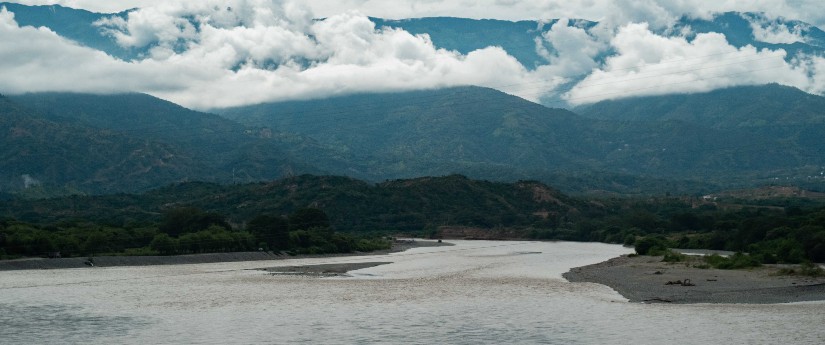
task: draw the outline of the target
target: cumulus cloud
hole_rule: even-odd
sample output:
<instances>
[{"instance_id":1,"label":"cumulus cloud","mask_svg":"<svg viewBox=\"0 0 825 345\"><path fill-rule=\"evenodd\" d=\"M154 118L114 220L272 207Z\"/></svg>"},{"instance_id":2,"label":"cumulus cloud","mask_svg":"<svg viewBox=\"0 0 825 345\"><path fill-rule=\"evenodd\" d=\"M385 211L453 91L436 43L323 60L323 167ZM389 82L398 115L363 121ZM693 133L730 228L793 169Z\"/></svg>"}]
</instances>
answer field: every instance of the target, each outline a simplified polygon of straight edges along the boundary
<instances>
[{"instance_id":1,"label":"cumulus cloud","mask_svg":"<svg viewBox=\"0 0 825 345\"><path fill-rule=\"evenodd\" d=\"M0 68L4 72L0 82L0 91L10 93L41 91L113 92L131 91L146 92L190 107L202 109L290 99L318 98L338 94L368 91L408 90L461 85L497 86L530 83L544 89L552 89L554 81L545 79L528 70L501 48L489 47L464 54L435 48L427 35L414 35L402 30L386 28L379 29L364 15L350 11L317 22L309 11L293 2L250 0L234 0L162 5L130 12L126 19L116 17L100 21L98 25L125 47L149 48L149 54L134 61L122 61L64 39L45 28L19 27L10 12L4 11L0 17ZM536 100L532 94L522 94L525 98Z\"/></svg>"},{"instance_id":2,"label":"cumulus cloud","mask_svg":"<svg viewBox=\"0 0 825 345\"><path fill-rule=\"evenodd\" d=\"M754 38L758 41L776 44L790 44L798 42L806 42L802 35L802 31L808 28L803 25L794 25L787 23L781 19L771 19L761 15L745 15L744 17L750 22L750 26L752 30Z\"/></svg>"},{"instance_id":3,"label":"cumulus cloud","mask_svg":"<svg viewBox=\"0 0 825 345\"><path fill-rule=\"evenodd\" d=\"M747 1L729 0L708 1L704 0L595 0L584 1L552 0L517 1L509 0L482 0L474 1L452 0L335 0L302 0L318 17L328 17L348 11L355 10L370 16L393 19L439 16L449 16L473 18L489 18L510 20L568 18L578 18L598 21L619 17L636 22L654 22L653 27L682 15L700 18L711 18L714 13L731 11L744 12L764 12L774 17L795 18L821 27L825 26L825 3L819 0L751 0ZM169 0L125 0L111 1L89 0L17 0L16 2L28 4L58 4L70 7L110 13L141 7L153 7L169 3ZM201 0L177 0L183 3L199 3ZM657 17L644 17L652 15Z\"/></svg>"},{"instance_id":4,"label":"cumulus cloud","mask_svg":"<svg viewBox=\"0 0 825 345\"><path fill-rule=\"evenodd\" d=\"M489 86L534 101L562 97L574 104L638 95L707 91L719 87L777 82L812 92L825 91L825 61L812 55L789 58L783 50L759 50L749 46L735 48L719 33L691 35L688 27L677 33L668 30L681 15L712 18L714 11L774 9L774 13L789 13L797 8L780 1L753 1L745 8L730 2L635 0L573 2L552 0L524 1L495 0L466 3L453 1L403 1L343 0L334 2L302 1L239 0L187 0L175 2L116 2L122 6L144 6L123 16L111 16L95 24L124 48L147 52L132 61L123 61L64 39L45 28L20 27L8 11L0 12L0 92L67 91L108 93L130 91L148 93L189 107L204 109L282 100L318 98L346 93L422 89L462 85ZM401 29L377 28L367 15L393 18L438 15L480 17L561 18L536 36L536 51L548 62L529 71L500 47L489 47L464 54L435 47L428 35L414 35ZM764 42L788 43L798 39L802 29L777 24L767 15L750 17L755 36ZM111 2L64 0L61 4L83 6ZM595 27L586 27L569 18L584 18L600 21Z\"/></svg>"},{"instance_id":5,"label":"cumulus cloud","mask_svg":"<svg viewBox=\"0 0 825 345\"><path fill-rule=\"evenodd\" d=\"M141 90L167 90L184 87L183 83L164 77L169 74L196 73L190 68L177 69L150 61L145 61L138 63L127 63L113 58L102 52L79 46L59 36L46 28L20 27L14 20L14 14L4 8L0 10L0 70L3 74L0 78L0 91L7 93L50 91L102 92L119 92Z\"/></svg>"},{"instance_id":6,"label":"cumulus cloud","mask_svg":"<svg viewBox=\"0 0 825 345\"><path fill-rule=\"evenodd\" d=\"M632 22L649 22L652 28L658 28L685 14L689 17L711 19L715 13L732 11L739 12L763 12L774 18L779 16L801 20L825 28L825 3L819 0L751 0L747 1L729 0L708 1L704 0L590 0L586 1L548 0L521 1L497 0L462 1L458 0L398 0L394 1L376 0L304 0L319 16L328 16L349 9L356 9L370 16L399 19L404 18L439 16L451 16L475 18L489 18L510 20L568 18L578 18L596 21L614 21L617 26Z\"/></svg>"},{"instance_id":7,"label":"cumulus cloud","mask_svg":"<svg viewBox=\"0 0 825 345\"><path fill-rule=\"evenodd\" d=\"M817 89L816 82L809 77L815 72L811 64L814 60L797 59L787 62L785 50L758 50L751 46L737 48L729 44L723 35L716 33L699 34L691 42L683 37L666 37L653 33L646 24L630 24L621 28L610 44L618 53L606 59L604 66L592 72L564 96L572 104L590 103L602 100L632 96L690 92L702 92L724 87L770 83L774 82L798 87L804 90Z\"/></svg>"},{"instance_id":8,"label":"cumulus cloud","mask_svg":"<svg viewBox=\"0 0 825 345\"><path fill-rule=\"evenodd\" d=\"M584 29L571 24L569 19L563 18L555 23L545 32L541 35L541 39L537 38L537 49L540 55L548 60L549 64L541 67L543 73L563 77L572 77L586 74L598 66L595 58L609 47L607 43L594 36ZM545 43L550 46L552 50L545 48Z\"/></svg>"}]
</instances>

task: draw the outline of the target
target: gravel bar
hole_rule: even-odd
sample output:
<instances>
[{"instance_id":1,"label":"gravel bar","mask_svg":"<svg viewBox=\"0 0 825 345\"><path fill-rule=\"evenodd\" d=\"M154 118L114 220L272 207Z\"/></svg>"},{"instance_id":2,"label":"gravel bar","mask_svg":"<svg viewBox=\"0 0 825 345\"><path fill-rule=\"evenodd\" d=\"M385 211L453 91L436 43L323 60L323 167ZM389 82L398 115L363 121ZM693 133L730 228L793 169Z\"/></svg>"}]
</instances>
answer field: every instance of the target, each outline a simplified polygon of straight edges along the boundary
<instances>
[{"instance_id":1,"label":"gravel bar","mask_svg":"<svg viewBox=\"0 0 825 345\"><path fill-rule=\"evenodd\" d=\"M574 268L562 276L571 282L587 282L607 285L632 302L655 303L716 303L767 304L825 300L825 278L781 275L776 274L780 267L774 266L766 266L750 269L735 270L705 269L695 268L691 262L665 263L660 256L621 256L597 264Z\"/></svg>"}]
</instances>

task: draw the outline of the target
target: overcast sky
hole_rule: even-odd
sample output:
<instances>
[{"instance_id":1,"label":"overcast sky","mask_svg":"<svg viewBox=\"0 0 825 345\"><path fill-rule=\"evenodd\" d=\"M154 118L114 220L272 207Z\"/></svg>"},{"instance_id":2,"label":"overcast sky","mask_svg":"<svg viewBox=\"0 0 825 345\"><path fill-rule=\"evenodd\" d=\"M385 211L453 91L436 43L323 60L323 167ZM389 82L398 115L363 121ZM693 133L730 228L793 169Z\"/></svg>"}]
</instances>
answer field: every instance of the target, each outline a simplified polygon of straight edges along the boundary
<instances>
[{"instance_id":1,"label":"overcast sky","mask_svg":"<svg viewBox=\"0 0 825 345\"><path fill-rule=\"evenodd\" d=\"M125 20L114 18L97 24L126 48L151 48L149 57L125 62L60 37L46 28L19 27L11 12L0 12L0 93L47 91L115 92L145 92L190 107L201 109L273 101L319 97L343 93L432 88L460 85L485 85L535 101L554 94L574 104L637 95L706 91L722 87L777 82L815 93L825 92L825 58L807 55L786 62L786 51L731 46L724 35L709 33L687 39L689 32L661 35L682 15L711 19L719 11L763 11L767 17L751 21L756 39L771 43L791 43L802 40L799 33L767 22L779 16L802 20L821 27L825 21L825 2L801 0L708 1L704 0L576 1L557 0L419 1L322 0L288 1L246 0L216 1L212 0L183 1L23 0L27 4L55 3L100 12L113 12L140 7ZM465 55L434 47L429 38L397 30L376 28L366 16L389 18L440 16L507 19L563 19L537 37L536 50L546 58L546 64L529 70L499 47L486 47ZM602 23L589 32L568 24L567 18L584 18ZM603 62L594 58L605 52L613 54ZM182 18L197 18L198 29ZM542 49L553 45L554 53ZM321 23L311 19L329 18Z\"/></svg>"}]
</instances>

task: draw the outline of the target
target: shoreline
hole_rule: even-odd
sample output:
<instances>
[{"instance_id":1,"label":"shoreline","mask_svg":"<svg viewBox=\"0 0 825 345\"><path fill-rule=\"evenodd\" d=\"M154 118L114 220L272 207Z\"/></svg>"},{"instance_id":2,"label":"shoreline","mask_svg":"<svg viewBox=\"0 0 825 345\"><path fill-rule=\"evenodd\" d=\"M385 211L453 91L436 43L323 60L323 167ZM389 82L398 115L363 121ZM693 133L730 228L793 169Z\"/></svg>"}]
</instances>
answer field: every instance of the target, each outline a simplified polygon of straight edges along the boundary
<instances>
[{"instance_id":1,"label":"shoreline","mask_svg":"<svg viewBox=\"0 0 825 345\"><path fill-rule=\"evenodd\" d=\"M58 258L37 258L8 260L0 261L0 271L51 269L87 268L108 267L139 266L196 264L228 262L279 260L310 258L337 257L373 255L384 255L419 247L446 246L454 245L446 242L439 243L435 240L414 239L406 240L395 240L390 249L367 252L361 252L309 255L299 255L291 256L287 254L261 251L257 252L238 252L193 254L166 256L97 256L93 257L94 266L87 265L88 257Z\"/></svg>"},{"instance_id":2,"label":"shoreline","mask_svg":"<svg viewBox=\"0 0 825 345\"><path fill-rule=\"evenodd\" d=\"M599 263L575 268L563 274L564 278L571 282L585 282L605 285L613 289L631 302L644 303L668 303L683 304L706 303L763 304L821 301L825 300L825 277L816 277L777 275L780 267L769 265L750 269L730 270L693 268L690 262L680 262L672 263L662 262L662 257L640 256L630 257L625 255ZM688 284L674 284L678 281L684 283L688 279Z\"/></svg>"}]
</instances>

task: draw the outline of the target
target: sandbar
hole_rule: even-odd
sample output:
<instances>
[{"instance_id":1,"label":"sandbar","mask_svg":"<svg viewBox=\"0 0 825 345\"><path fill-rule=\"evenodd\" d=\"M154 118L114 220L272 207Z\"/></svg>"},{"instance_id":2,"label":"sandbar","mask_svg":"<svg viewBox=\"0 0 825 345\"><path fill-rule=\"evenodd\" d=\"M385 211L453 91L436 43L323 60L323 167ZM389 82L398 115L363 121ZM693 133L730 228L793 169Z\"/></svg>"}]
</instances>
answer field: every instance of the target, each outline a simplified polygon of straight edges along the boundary
<instances>
[{"instance_id":1,"label":"sandbar","mask_svg":"<svg viewBox=\"0 0 825 345\"><path fill-rule=\"evenodd\" d=\"M730 270L714 269L704 269L693 267L702 260L694 257L687 262L666 263L662 261L662 256L629 256L625 255L592 265L574 268L562 275L570 282L586 282L602 284L611 287L631 302L658 303L715 303L762 304L783 303L825 300L825 277L810 277L777 274L781 267L776 265L767 265L755 268Z\"/></svg>"}]
</instances>

